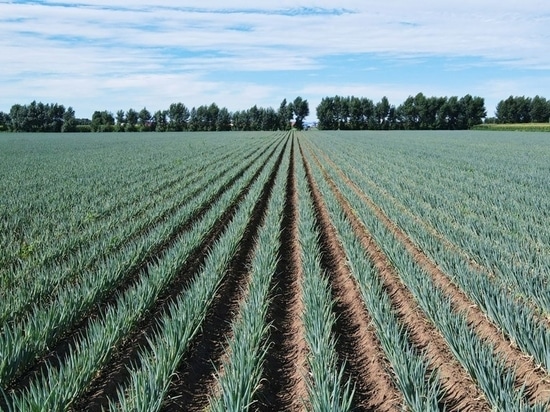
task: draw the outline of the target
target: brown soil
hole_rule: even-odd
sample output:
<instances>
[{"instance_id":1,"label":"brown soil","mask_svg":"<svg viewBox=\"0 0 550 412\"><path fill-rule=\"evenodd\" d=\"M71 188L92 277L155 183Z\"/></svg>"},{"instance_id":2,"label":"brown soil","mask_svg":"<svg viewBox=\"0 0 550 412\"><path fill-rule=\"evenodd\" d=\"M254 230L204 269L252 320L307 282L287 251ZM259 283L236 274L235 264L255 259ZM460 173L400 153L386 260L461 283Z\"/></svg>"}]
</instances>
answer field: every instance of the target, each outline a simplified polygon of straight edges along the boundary
<instances>
[{"instance_id":1,"label":"brown soil","mask_svg":"<svg viewBox=\"0 0 550 412\"><path fill-rule=\"evenodd\" d=\"M340 361L346 360L346 373L355 385L354 407L361 410L370 411L391 411L400 410L403 402L402 396L392 383L392 379L388 373L389 365L380 347L372 326L370 318L364 307L359 290L346 264L345 252L339 242L337 233L332 223L324 202L315 182L301 148L300 149L319 225L323 266L325 267L331 281L332 293L335 303L335 309L337 318L336 331L338 338L338 348Z\"/></svg>"},{"instance_id":2,"label":"brown soil","mask_svg":"<svg viewBox=\"0 0 550 412\"><path fill-rule=\"evenodd\" d=\"M550 377L526 355L505 338L503 334L485 315L475 304L468 299L464 292L454 285L441 269L421 250L411 240L395 223L391 221L379 207L352 181L331 161L331 166L354 191L358 196L376 215L388 228L399 241L403 243L408 251L420 265L433 279L436 285L444 291L450 298L454 309L465 314L470 325L481 338L493 345L498 356L506 361L507 365L516 370L518 386L526 385L526 389L530 402L544 402L550 400Z\"/></svg>"},{"instance_id":3,"label":"brown soil","mask_svg":"<svg viewBox=\"0 0 550 412\"><path fill-rule=\"evenodd\" d=\"M287 180L284 215L281 225L281 241L279 251L279 262L273 280L270 298L271 302L268 314L268 320L272 325L269 341L270 347L264 363L264 371L261 385L256 395L256 402L252 405L251 410L256 411L298 411L303 409L302 400L308 397L304 379L306 368L307 347L305 343L301 315L303 311L300 286L301 282L300 246L298 240L298 211L295 175L294 168L294 140L292 142Z\"/></svg>"},{"instance_id":4,"label":"brown soil","mask_svg":"<svg viewBox=\"0 0 550 412\"><path fill-rule=\"evenodd\" d=\"M203 411L207 408L209 399L215 386L216 371L220 370L226 349L227 342L231 337L231 326L242 303L249 280L249 268L254 254L256 237L265 218L265 214L277 173L282 161L286 145L282 149L258 201L255 206L236 254L232 259L221 285L205 319L201 326L201 331L193 341L189 353L181 362L174 375L162 410L169 411Z\"/></svg>"},{"instance_id":5,"label":"brown soil","mask_svg":"<svg viewBox=\"0 0 550 412\"><path fill-rule=\"evenodd\" d=\"M487 411L491 408L483 398L483 395L451 353L441 335L422 313L411 294L401 282L399 278L388 259L375 242L366 228L359 220L349 205L316 157L314 157L318 165L324 173L325 178L342 206L357 235L382 278L384 286L396 310L398 316L407 328L412 343L420 350L425 350L430 363L433 369L438 371L445 394L443 400L443 404L447 410L467 411Z\"/></svg>"}]
</instances>

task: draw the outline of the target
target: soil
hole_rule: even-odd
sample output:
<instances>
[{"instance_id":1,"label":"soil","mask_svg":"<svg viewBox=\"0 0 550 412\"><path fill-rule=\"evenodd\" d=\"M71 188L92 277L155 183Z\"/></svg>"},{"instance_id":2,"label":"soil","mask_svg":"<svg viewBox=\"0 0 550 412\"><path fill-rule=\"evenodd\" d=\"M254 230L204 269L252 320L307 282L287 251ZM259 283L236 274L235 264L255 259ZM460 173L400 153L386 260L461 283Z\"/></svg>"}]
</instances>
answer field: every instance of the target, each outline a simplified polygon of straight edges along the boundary
<instances>
[{"instance_id":1,"label":"soil","mask_svg":"<svg viewBox=\"0 0 550 412\"><path fill-rule=\"evenodd\" d=\"M298 210L295 175L295 144L292 140L286 188L284 215L281 224L281 239L279 251L279 261L271 289L270 304L268 315L268 322L272 324L269 342L270 347L265 360L262 382L256 396L256 402L252 405L251 410L256 411L298 411L303 410L303 401L307 396L304 378L307 369L306 364L307 349L305 341L301 316L303 309L301 297L301 268L300 247L298 239Z\"/></svg>"}]
</instances>

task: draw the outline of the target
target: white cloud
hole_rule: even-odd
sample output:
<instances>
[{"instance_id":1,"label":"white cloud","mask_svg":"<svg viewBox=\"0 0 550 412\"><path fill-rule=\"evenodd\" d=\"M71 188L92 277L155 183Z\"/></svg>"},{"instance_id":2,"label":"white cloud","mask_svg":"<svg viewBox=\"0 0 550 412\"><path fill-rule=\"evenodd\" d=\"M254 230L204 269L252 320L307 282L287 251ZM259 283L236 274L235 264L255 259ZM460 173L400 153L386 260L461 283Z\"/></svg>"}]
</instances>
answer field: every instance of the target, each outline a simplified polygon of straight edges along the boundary
<instances>
[{"instance_id":1,"label":"white cloud","mask_svg":"<svg viewBox=\"0 0 550 412\"><path fill-rule=\"evenodd\" d=\"M307 84L308 78L299 88L289 72L322 70L323 60L333 56L344 61L347 54L373 54L394 62L404 59L409 62L428 56L459 57L476 57L481 59L467 64L491 64L516 70L550 70L549 36L550 8L548 1L528 0L520 2L509 0L416 1L396 0L390 2L345 0L338 2L314 0L291 1L287 0L265 1L254 6L248 1L186 1L184 8L179 1L160 1L82 0L77 3L0 1L0 88L0 110L9 110L10 104L45 99L73 105L79 114L89 117L91 108L125 107L144 105L165 107L173 101L183 101L192 106L215 101L219 104L243 109L253 104L277 105L281 96L291 98L301 90L302 95L359 94L362 89L369 96L395 95L396 100L421 90L431 95L424 84L422 90L398 81L381 85L346 83L339 79L333 83ZM266 84L253 73L282 72L278 83ZM233 83L228 71L241 73ZM149 85L141 95L137 91L143 82ZM453 94L454 87L447 87L441 94ZM248 72L251 79L243 80L242 74ZM224 73L223 80L216 80L219 73ZM274 93L277 98L270 99L268 93Z\"/></svg>"}]
</instances>

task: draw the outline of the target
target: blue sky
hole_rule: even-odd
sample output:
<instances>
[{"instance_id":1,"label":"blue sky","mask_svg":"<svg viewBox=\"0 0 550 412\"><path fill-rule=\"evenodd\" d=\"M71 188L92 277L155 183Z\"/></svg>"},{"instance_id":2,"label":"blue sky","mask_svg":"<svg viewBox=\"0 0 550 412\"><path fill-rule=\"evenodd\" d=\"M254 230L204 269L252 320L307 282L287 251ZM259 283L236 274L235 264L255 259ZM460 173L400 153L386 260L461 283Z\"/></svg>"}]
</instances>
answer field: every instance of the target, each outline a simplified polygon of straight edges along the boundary
<instances>
[{"instance_id":1,"label":"blue sky","mask_svg":"<svg viewBox=\"0 0 550 412\"><path fill-rule=\"evenodd\" d=\"M394 106L420 91L429 96L461 96L468 94L484 97L489 116L493 116L496 103L510 95L543 96L550 99L550 2L546 0L449 0L390 0L382 1L360 0L322 1L305 0L251 1L185 1L146 0L0 1L0 111L8 112L14 103L27 104L34 100L74 107L77 117L91 117L94 110L147 109L152 112L167 108L172 102L182 102L190 107L214 102L231 110L247 109L253 105L277 108L284 97L292 101L298 94L310 103L310 120L315 119L315 108L323 97L333 95L368 97L376 102L386 95Z\"/></svg>"}]
</instances>

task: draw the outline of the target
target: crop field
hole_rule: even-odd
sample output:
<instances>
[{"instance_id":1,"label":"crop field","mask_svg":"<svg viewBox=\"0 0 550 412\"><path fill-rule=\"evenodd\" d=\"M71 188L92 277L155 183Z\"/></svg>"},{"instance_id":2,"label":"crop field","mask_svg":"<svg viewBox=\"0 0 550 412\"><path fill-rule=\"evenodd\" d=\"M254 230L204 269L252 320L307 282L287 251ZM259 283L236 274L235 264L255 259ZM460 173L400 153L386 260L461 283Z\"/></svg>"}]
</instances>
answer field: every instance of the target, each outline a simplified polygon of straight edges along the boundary
<instances>
[{"instance_id":1,"label":"crop field","mask_svg":"<svg viewBox=\"0 0 550 412\"><path fill-rule=\"evenodd\" d=\"M474 129L478 130L499 131L527 131L546 132L550 132L550 123L506 123L502 124L482 124L474 126Z\"/></svg>"},{"instance_id":2,"label":"crop field","mask_svg":"<svg viewBox=\"0 0 550 412\"><path fill-rule=\"evenodd\" d=\"M13 411L427 411L550 411L550 139L546 133L482 132L310 132L256 132L101 134L0 134L0 410Z\"/></svg>"}]
</instances>

